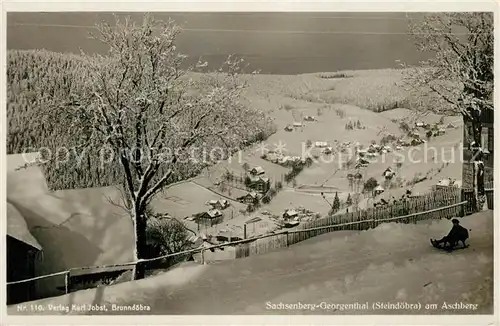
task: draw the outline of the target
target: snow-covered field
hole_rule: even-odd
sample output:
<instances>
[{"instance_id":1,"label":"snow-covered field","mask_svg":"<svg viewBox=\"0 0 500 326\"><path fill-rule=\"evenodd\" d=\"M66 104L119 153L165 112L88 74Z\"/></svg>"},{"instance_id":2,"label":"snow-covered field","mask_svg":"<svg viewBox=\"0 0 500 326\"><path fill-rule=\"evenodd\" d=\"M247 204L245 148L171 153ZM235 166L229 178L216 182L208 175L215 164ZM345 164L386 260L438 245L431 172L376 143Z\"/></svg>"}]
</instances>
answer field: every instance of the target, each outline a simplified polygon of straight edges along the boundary
<instances>
[{"instance_id":1,"label":"snow-covered field","mask_svg":"<svg viewBox=\"0 0 500 326\"><path fill-rule=\"evenodd\" d=\"M141 311L146 314L487 314L493 313L493 211L487 211L462 218L461 224L470 230L470 248L449 253L436 250L429 244L429 238L438 238L449 231L451 223L446 220L428 222L415 225L395 224L384 224L372 230L346 233L336 232L320 236L282 250L258 256L206 265L188 264L160 275L143 280L72 293L68 295L36 301L45 308L45 314L65 314L64 311L50 311L49 307L63 307L82 304L98 304L108 308L107 314L137 314L142 312L112 311L112 305L129 305L140 304L151 307L151 311ZM280 304L315 304L305 309L268 309ZM403 309L372 309L372 303L398 303ZM327 304L357 304L358 308L336 305L337 310L321 308ZM420 304L420 310L405 308L405 304ZM20 314L14 305L8 308L8 314ZM455 309L454 303L469 308ZM363 303L368 303L369 309L361 309ZM69 311L73 315L87 312ZM435 303L436 307L426 306Z\"/></svg>"}]
</instances>

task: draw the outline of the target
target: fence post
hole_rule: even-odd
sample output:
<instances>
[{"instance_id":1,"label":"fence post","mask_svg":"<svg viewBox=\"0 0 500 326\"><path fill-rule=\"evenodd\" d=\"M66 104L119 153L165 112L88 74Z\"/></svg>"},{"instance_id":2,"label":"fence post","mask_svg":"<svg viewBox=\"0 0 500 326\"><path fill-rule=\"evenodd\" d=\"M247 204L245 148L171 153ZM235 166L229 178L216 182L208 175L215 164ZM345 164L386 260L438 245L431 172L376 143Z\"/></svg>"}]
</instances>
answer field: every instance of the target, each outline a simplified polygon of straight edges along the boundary
<instances>
[{"instance_id":1,"label":"fence post","mask_svg":"<svg viewBox=\"0 0 500 326\"><path fill-rule=\"evenodd\" d=\"M202 249L201 252L201 264L204 265L205 264L204 253L204 249Z\"/></svg>"},{"instance_id":2,"label":"fence post","mask_svg":"<svg viewBox=\"0 0 500 326\"><path fill-rule=\"evenodd\" d=\"M285 243L286 247L289 247L288 234L288 232L286 232L285 235Z\"/></svg>"},{"instance_id":3,"label":"fence post","mask_svg":"<svg viewBox=\"0 0 500 326\"><path fill-rule=\"evenodd\" d=\"M459 215L460 217L464 217L465 215L465 204L461 204L459 210Z\"/></svg>"},{"instance_id":4,"label":"fence post","mask_svg":"<svg viewBox=\"0 0 500 326\"><path fill-rule=\"evenodd\" d=\"M67 271L64 276L65 276L65 294L68 294L69 292L69 277L70 271Z\"/></svg>"}]
</instances>

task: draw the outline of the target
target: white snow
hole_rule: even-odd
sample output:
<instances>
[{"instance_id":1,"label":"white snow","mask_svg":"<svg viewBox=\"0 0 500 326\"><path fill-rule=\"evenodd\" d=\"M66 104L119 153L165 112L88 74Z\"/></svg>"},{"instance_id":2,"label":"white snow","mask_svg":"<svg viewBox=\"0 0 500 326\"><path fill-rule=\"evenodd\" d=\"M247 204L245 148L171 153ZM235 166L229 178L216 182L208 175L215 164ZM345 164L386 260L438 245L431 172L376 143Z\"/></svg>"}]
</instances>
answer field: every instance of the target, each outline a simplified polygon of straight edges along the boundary
<instances>
[{"instance_id":1,"label":"white snow","mask_svg":"<svg viewBox=\"0 0 500 326\"><path fill-rule=\"evenodd\" d=\"M435 249L429 244L429 238L441 237L450 230L451 224L449 220L427 221L415 225L395 224L384 224L375 229L361 232L334 232L316 237L284 249L266 254L204 266L188 265L148 279L101 288L99 303L134 304L146 304L151 306L152 311L146 313L165 314L373 314L493 314L493 215L491 210L462 218L460 223L470 230L469 248L449 253ZM312 310L266 310L266 302L279 303L348 303L401 302L427 304L438 303L438 310L360 310L344 309L335 311L318 309ZM55 298L39 300L39 304L56 303L92 303L98 295L96 288ZM442 303L477 303L477 310L464 310L442 309ZM18 313L14 305L8 308L9 315Z\"/></svg>"}]
</instances>

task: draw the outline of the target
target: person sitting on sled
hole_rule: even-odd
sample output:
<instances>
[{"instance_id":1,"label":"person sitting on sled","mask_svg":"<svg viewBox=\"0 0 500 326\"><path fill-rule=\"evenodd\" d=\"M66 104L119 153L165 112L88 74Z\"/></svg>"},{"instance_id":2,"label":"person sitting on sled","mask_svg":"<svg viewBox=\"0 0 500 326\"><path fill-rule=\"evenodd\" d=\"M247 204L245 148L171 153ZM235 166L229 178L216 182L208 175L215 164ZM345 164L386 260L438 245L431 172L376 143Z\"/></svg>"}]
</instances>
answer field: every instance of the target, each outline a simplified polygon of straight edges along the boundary
<instances>
[{"instance_id":1,"label":"person sitting on sled","mask_svg":"<svg viewBox=\"0 0 500 326\"><path fill-rule=\"evenodd\" d=\"M458 219L452 219L453 227L447 235L441 239L437 240L432 240L433 244L439 246L443 243L449 249L453 249L457 245L459 241L462 242L463 246L466 247L465 241L468 239L468 233L467 229L461 226Z\"/></svg>"}]
</instances>

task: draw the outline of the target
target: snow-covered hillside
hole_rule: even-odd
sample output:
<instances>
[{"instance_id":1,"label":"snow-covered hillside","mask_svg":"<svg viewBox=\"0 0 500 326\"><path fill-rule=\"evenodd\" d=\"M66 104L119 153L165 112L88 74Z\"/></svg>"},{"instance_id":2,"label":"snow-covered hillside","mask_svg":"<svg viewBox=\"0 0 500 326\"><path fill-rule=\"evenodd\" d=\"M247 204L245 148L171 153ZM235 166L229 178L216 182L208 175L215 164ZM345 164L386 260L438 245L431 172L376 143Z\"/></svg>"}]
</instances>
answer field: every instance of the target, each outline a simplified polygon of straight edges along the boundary
<instances>
[{"instance_id":1,"label":"snow-covered hillside","mask_svg":"<svg viewBox=\"0 0 500 326\"><path fill-rule=\"evenodd\" d=\"M462 218L461 224L470 230L470 248L449 253L439 251L430 245L429 238L437 238L448 232L451 226L449 220L431 221L415 225L393 224L384 224L375 229L357 233L347 233L335 232L321 236L273 253L209 265L188 264L163 274L143 280L82 291L59 297L37 301L45 307L67 306L92 303L107 306L108 313L123 314L128 312L112 310L112 305L129 305L140 304L151 307L150 311L142 310L146 314L384 314L491 314L493 310L493 211L486 211ZM334 303L339 304L369 303L370 310L351 309L337 310L317 308L302 310L281 310L267 309L276 303L299 303L306 304ZM421 310L403 309L371 309L371 304L376 303L421 303ZM455 303L462 304L477 304L469 309L453 309ZM425 304L437 304L437 309L425 309ZM9 315L18 313L15 307L9 307ZM66 313L50 311L46 308L45 314ZM452 304L445 310L443 303ZM127 313L136 314L141 311L133 311ZM75 314L84 312L70 311Z\"/></svg>"}]
</instances>

